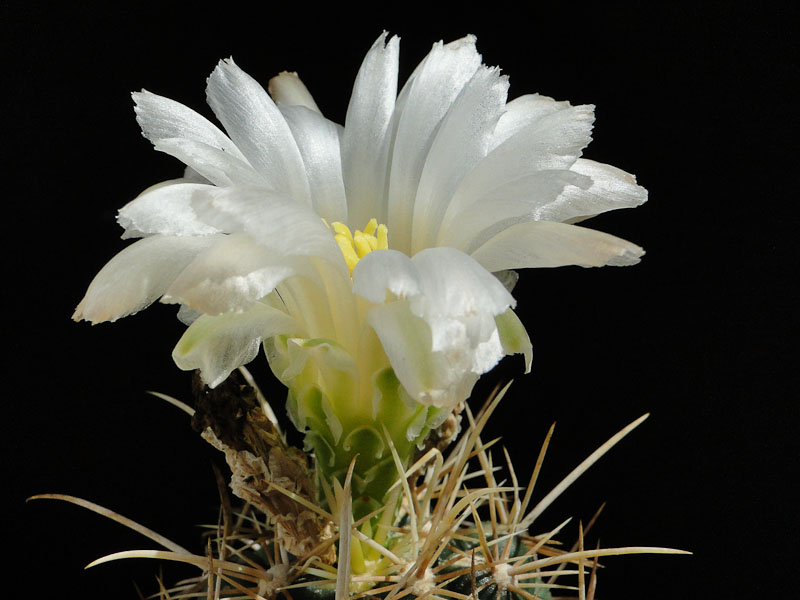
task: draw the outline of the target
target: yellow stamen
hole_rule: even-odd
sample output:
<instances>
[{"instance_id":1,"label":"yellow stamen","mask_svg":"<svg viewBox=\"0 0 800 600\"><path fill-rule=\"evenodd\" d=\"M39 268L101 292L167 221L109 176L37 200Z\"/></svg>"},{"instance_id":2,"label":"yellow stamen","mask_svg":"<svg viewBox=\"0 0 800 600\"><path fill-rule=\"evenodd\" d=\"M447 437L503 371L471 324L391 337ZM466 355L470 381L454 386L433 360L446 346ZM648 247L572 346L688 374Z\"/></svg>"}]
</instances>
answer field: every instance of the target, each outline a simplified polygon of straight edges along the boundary
<instances>
[{"instance_id":1,"label":"yellow stamen","mask_svg":"<svg viewBox=\"0 0 800 600\"><path fill-rule=\"evenodd\" d=\"M349 228L344 224L340 222L333 222L331 225L336 233L343 235L352 242L353 238L352 234Z\"/></svg>"},{"instance_id":2,"label":"yellow stamen","mask_svg":"<svg viewBox=\"0 0 800 600\"><path fill-rule=\"evenodd\" d=\"M377 249L388 249L388 230L385 224L380 224L377 229Z\"/></svg>"},{"instance_id":3,"label":"yellow stamen","mask_svg":"<svg viewBox=\"0 0 800 600\"><path fill-rule=\"evenodd\" d=\"M373 236L378 226L377 220L373 217L367 224L363 232L369 236Z\"/></svg>"},{"instance_id":4,"label":"yellow stamen","mask_svg":"<svg viewBox=\"0 0 800 600\"><path fill-rule=\"evenodd\" d=\"M363 234L354 236L354 242L355 248L359 258L363 258L367 254L373 250L369 243L367 236Z\"/></svg>"},{"instance_id":5,"label":"yellow stamen","mask_svg":"<svg viewBox=\"0 0 800 600\"><path fill-rule=\"evenodd\" d=\"M336 234L335 239L343 254L351 274L352 276L352 271L359 258L355 251L352 242L346 238L343 234Z\"/></svg>"},{"instance_id":6,"label":"yellow stamen","mask_svg":"<svg viewBox=\"0 0 800 600\"><path fill-rule=\"evenodd\" d=\"M377 220L373 218L368 222L363 231L357 229L353 234L348 227L340 222L333 222L329 224L323 219L326 226L335 233L334 237L342 252L351 275L357 262L373 250L388 249L388 229L384 224L377 224Z\"/></svg>"}]
</instances>

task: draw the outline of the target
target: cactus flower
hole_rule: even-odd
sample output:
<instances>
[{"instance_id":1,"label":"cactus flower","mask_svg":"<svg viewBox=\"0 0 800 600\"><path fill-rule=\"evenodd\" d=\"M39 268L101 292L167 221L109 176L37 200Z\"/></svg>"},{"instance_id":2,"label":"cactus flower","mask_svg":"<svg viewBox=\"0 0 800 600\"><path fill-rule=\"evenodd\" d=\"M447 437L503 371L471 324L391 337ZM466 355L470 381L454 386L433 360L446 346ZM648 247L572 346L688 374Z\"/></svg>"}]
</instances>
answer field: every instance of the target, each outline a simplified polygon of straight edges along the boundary
<instances>
[{"instance_id":1,"label":"cactus flower","mask_svg":"<svg viewBox=\"0 0 800 600\"><path fill-rule=\"evenodd\" d=\"M435 45L397 93L399 39L382 34L369 50L357 75L343 127L325 118L298 75L284 72L271 80L267 91L230 59L221 61L207 80L207 101L223 129L176 101L145 91L133 94L138 123L155 148L185 163L185 177L152 186L118 212L124 238L139 239L116 255L96 276L73 316L93 323L116 320L158 301L180 305L179 317L189 326L172 353L180 369L198 369L211 388L265 349L272 370L289 390L288 410L324 472L340 477L358 453L353 492L378 502L397 476L383 426L402 460L468 395L477 379L507 354L523 352L529 367L532 350L527 333L513 311L512 270L531 267L631 265L644 253L634 244L574 223L608 210L638 206L647 194L627 172L580 157L590 140L594 110L531 93L507 102L508 78L482 62L473 37Z\"/></svg>"}]
</instances>

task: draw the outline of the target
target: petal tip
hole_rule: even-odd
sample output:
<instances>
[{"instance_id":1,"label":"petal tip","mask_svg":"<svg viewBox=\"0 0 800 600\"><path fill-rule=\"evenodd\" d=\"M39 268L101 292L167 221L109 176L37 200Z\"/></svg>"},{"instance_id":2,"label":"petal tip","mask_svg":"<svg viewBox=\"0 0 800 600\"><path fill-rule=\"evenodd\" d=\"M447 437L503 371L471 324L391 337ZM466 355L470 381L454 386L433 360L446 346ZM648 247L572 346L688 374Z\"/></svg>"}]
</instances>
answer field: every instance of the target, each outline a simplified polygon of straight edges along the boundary
<instances>
[{"instance_id":1,"label":"petal tip","mask_svg":"<svg viewBox=\"0 0 800 600\"><path fill-rule=\"evenodd\" d=\"M645 250L638 246L632 244L622 249L623 250L616 256L611 258L607 263L608 266L631 266L639 263L645 254Z\"/></svg>"},{"instance_id":2,"label":"petal tip","mask_svg":"<svg viewBox=\"0 0 800 600\"><path fill-rule=\"evenodd\" d=\"M80 322L84 320L83 310L81 302L75 309L71 317L74 322Z\"/></svg>"}]
</instances>

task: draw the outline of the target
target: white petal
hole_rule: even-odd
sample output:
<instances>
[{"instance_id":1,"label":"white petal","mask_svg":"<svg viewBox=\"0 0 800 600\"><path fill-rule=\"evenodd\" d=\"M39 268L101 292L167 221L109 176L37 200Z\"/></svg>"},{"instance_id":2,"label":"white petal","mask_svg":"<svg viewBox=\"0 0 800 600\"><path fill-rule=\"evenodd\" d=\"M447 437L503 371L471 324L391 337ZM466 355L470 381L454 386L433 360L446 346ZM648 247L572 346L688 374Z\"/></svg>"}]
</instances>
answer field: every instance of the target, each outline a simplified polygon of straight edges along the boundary
<instances>
[{"instance_id":1,"label":"white petal","mask_svg":"<svg viewBox=\"0 0 800 600\"><path fill-rule=\"evenodd\" d=\"M193 259L204 250L220 242L220 236L186 237L152 236L138 241L124 249L108 262L93 279L84 297L77 307L73 316L75 320L85 319L93 323L116 320L144 309L158 298Z\"/></svg>"},{"instance_id":2,"label":"white petal","mask_svg":"<svg viewBox=\"0 0 800 600\"><path fill-rule=\"evenodd\" d=\"M376 251L363 258L353 272L354 291L377 303L368 314L368 322L374 329L399 379L412 396L421 402L438 406L450 405L465 398L478 376L492 367L506 354L494 319L514 304L513 298L496 278L468 256L452 248L435 248L422 251L410 259L398 251ZM386 289L401 299L386 298Z\"/></svg>"},{"instance_id":3,"label":"white petal","mask_svg":"<svg viewBox=\"0 0 800 600\"><path fill-rule=\"evenodd\" d=\"M442 121L436 133L425 163L414 203L412 242L412 254L435 244L438 228L455 191L463 178L487 153L489 139L504 108L508 89L508 80L495 68L480 67L463 89Z\"/></svg>"},{"instance_id":4,"label":"white petal","mask_svg":"<svg viewBox=\"0 0 800 600\"><path fill-rule=\"evenodd\" d=\"M494 327L486 341L478 343L473 351L472 362L470 367L470 371L475 374L482 374L492 369L506 354L515 353L507 351L505 345L501 342L499 333L496 326Z\"/></svg>"},{"instance_id":5,"label":"white petal","mask_svg":"<svg viewBox=\"0 0 800 600\"><path fill-rule=\"evenodd\" d=\"M432 145L436 130L464 87L471 79L481 64L481 58L475 48L475 37L469 36L446 45L436 44L417 69L413 78L409 80L404 104L398 119L391 161L391 171L388 192L388 226L392 236L392 246L409 254L411 247L411 231L414 200L428 153Z\"/></svg>"},{"instance_id":6,"label":"white petal","mask_svg":"<svg viewBox=\"0 0 800 600\"><path fill-rule=\"evenodd\" d=\"M300 150L308 177L314 210L321 217L331 222L337 221L347 222L347 202L342 175L341 153L339 139L340 127L318 113L301 106L285 106L281 109Z\"/></svg>"},{"instance_id":7,"label":"white petal","mask_svg":"<svg viewBox=\"0 0 800 600\"><path fill-rule=\"evenodd\" d=\"M187 183L200 183L207 184L211 182L206 178L201 175L189 166L186 166L184 170L184 176L180 181ZM179 182L179 180L175 180L175 182Z\"/></svg>"},{"instance_id":8,"label":"white petal","mask_svg":"<svg viewBox=\"0 0 800 600\"><path fill-rule=\"evenodd\" d=\"M205 222L227 232L244 232L263 247L278 255L316 255L344 268L344 260L333 237L317 214L308 207L297 203L287 196L262 187L232 187L217 190L212 194L199 197L193 206L199 217Z\"/></svg>"},{"instance_id":9,"label":"white petal","mask_svg":"<svg viewBox=\"0 0 800 600\"><path fill-rule=\"evenodd\" d=\"M501 116L492 135L489 149L492 150L523 128L531 126L544 117L558 111L570 108L569 102L563 101L556 101L551 98L537 94L529 94L514 99L507 104L505 113Z\"/></svg>"},{"instance_id":10,"label":"white petal","mask_svg":"<svg viewBox=\"0 0 800 600\"><path fill-rule=\"evenodd\" d=\"M469 256L453 248L432 248L421 251L411 259L418 271L421 293L411 299L411 311L426 320L431 327L434 351L451 347L463 335L473 345L487 340L494 327L494 317L515 304L514 299L494 276Z\"/></svg>"},{"instance_id":11,"label":"white petal","mask_svg":"<svg viewBox=\"0 0 800 600\"><path fill-rule=\"evenodd\" d=\"M439 352L431 352L431 330L422 319L412 314L406 300L374 306L367 317L368 322L374 329L398 379L410 396L420 403L437 406L452 406L467 397L478 376L468 370L468 366L456 361L454 356Z\"/></svg>"},{"instance_id":12,"label":"white petal","mask_svg":"<svg viewBox=\"0 0 800 600\"><path fill-rule=\"evenodd\" d=\"M637 185L635 176L613 166L585 159L578 159L571 170L592 179L589 187L567 186L555 201L549 204L541 207L533 213L536 220L564 221L576 222L612 210L639 206L647 200L647 189Z\"/></svg>"},{"instance_id":13,"label":"white petal","mask_svg":"<svg viewBox=\"0 0 800 600\"><path fill-rule=\"evenodd\" d=\"M418 270L421 292L426 298L426 307L422 312L426 314L448 315L452 316L479 313L499 314L515 304L514 299L497 279L471 257L457 250L450 248L442 247L425 249L414 256L411 261Z\"/></svg>"},{"instance_id":14,"label":"white petal","mask_svg":"<svg viewBox=\"0 0 800 600\"><path fill-rule=\"evenodd\" d=\"M200 142L183 138L166 138L157 140L154 144L155 149L177 158L193 170L212 183L220 186L258 184L265 184L265 178L251 167L246 161L217 148Z\"/></svg>"},{"instance_id":15,"label":"white petal","mask_svg":"<svg viewBox=\"0 0 800 600\"><path fill-rule=\"evenodd\" d=\"M299 151L285 120L265 90L251 77L236 66L231 58L220 62L208 79L207 95L208 103L232 139L256 170L260 172L275 189L289 192L296 201L310 205L308 183Z\"/></svg>"},{"instance_id":16,"label":"white petal","mask_svg":"<svg viewBox=\"0 0 800 600\"><path fill-rule=\"evenodd\" d=\"M418 398L435 387L435 367L430 359L431 345L430 329L423 319L411 314L407 300L376 305L367 316L368 323L372 326L379 338L384 351L389 359L395 374L412 397Z\"/></svg>"},{"instance_id":17,"label":"white petal","mask_svg":"<svg viewBox=\"0 0 800 600\"><path fill-rule=\"evenodd\" d=\"M198 255L171 284L164 294L162 302L180 303L210 315L215 315L231 311L242 311L271 292L282 281L296 273L298 269L298 261L275 253L252 240L249 236L240 233L226 236L219 243Z\"/></svg>"},{"instance_id":18,"label":"white petal","mask_svg":"<svg viewBox=\"0 0 800 600\"><path fill-rule=\"evenodd\" d=\"M608 234L572 225L545 221L535 221L515 224L493 237L472 253L472 257L490 271L531 267L555 267L569 265L577 265L586 267L607 265L620 266L636 264L644 253L642 249L634 244Z\"/></svg>"},{"instance_id":19,"label":"white petal","mask_svg":"<svg viewBox=\"0 0 800 600\"><path fill-rule=\"evenodd\" d=\"M427 320L435 320L441 317L456 318L478 314L489 315L493 318L515 304L514 299L499 280L469 256L455 249L442 247L426 249L411 258L398 251L382 250L371 252L358 262L353 272L353 292L375 303L385 302L387 291L399 298L410 298L413 313Z\"/></svg>"},{"instance_id":20,"label":"white petal","mask_svg":"<svg viewBox=\"0 0 800 600\"><path fill-rule=\"evenodd\" d=\"M353 292L375 303L382 303L386 298L387 290L399 298L406 298L420 293L419 275L416 267L406 255L398 251L392 250L377 250L368 254L357 263L353 271Z\"/></svg>"},{"instance_id":21,"label":"white petal","mask_svg":"<svg viewBox=\"0 0 800 600\"><path fill-rule=\"evenodd\" d=\"M374 207L381 205L387 168L386 164L388 149L387 131L395 105L397 86L399 39L393 36L387 44L385 32L376 41L367 54L358 73L348 107L341 149L343 174L347 195L349 220L353 226L360 227L373 217L384 222L386 216Z\"/></svg>"},{"instance_id":22,"label":"white petal","mask_svg":"<svg viewBox=\"0 0 800 600\"><path fill-rule=\"evenodd\" d=\"M268 86L268 91L276 104L290 106L303 106L317 113L322 114L309 91L296 72L290 72L284 71L270 80Z\"/></svg>"},{"instance_id":23,"label":"white petal","mask_svg":"<svg viewBox=\"0 0 800 600\"><path fill-rule=\"evenodd\" d=\"M585 105L556 111L540 118L531 124L521 128L493 150L465 177L455 194L449 207L446 219L500 186L542 170L569 169L580 155L582 150L591 140L591 131L594 118L592 105Z\"/></svg>"},{"instance_id":24,"label":"white petal","mask_svg":"<svg viewBox=\"0 0 800 600\"><path fill-rule=\"evenodd\" d=\"M184 305L180 305L178 312L176 316L179 321L188 327L203 314L196 310L189 308Z\"/></svg>"},{"instance_id":25,"label":"white petal","mask_svg":"<svg viewBox=\"0 0 800 600\"><path fill-rule=\"evenodd\" d=\"M539 171L505 183L487 193L455 214L449 215L442 225L436 245L454 247L469 254L491 237L517 222L534 220L539 208L553 203L570 184L587 188L591 185L591 179L568 169Z\"/></svg>"},{"instance_id":26,"label":"white petal","mask_svg":"<svg viewBox=\"0 0 800 600\"><path fill-rule=\"evenodd\" d=\"M220 230L201 221L191 206L192 197L209 191L213 186L190 183L176 183L149 189L120 209L117 218L118 223L126 230L122 238L139 237L154 234L171 235L175 236L202 235L219 232Z\"/></svg>"},{"instance_id":27,"label":"white petal","mask_svg":"<svg viewBox=\"0 0 800 600\"><path fill-rule=\"evenodd\" d=\"M295 321L285 313L257 302L247 311L240 313L231 313L215 316L204 315L196 319L183 335L173 351L173 358L178 367L184 370L200 369L202 378L208 386L213 388L223 381L235 369L256 358L262 339L280 334L294 334L299 329Z\"/></svg>"},{"instance_id":28,"label":"white petal","mask_svg":"<svg viewBox=\"0 0 800 600\"><path fill-rule=\"evenodd\" d=\"M218 128L209 121L193 110L173 100L143 90L132 94L135 104L136 117L145 137L155 144L158 140L175 138L184 139L196 142L221 150L234 157L246 161L242 154L232 141Z\"/></svg>"}]
</instances>

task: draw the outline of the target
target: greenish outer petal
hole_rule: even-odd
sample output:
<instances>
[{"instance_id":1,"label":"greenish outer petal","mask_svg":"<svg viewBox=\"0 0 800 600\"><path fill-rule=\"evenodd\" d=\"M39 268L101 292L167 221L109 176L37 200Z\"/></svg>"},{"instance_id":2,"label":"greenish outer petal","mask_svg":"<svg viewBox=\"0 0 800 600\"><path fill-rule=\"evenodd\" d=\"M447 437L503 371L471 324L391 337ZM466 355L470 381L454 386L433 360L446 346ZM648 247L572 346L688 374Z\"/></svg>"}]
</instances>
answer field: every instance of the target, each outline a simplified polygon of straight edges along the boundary
<instances>
[{"instance_id":1,"label":"greenish outer petal","mask_svg":"<svg viewBox=\"0 0 800 600\"><path fill-rule=\"evenodd\" d=\"M527 332L524 326L512 309L509 309L495 318L498 332L503 349L506 354L524 354L526 373L530 372L532 360L532 346Z\"/></svg>"},{"instance_id":2,"label":"greenish outer petal","mask_svg":"<svg viewBox=\"0 0 800 600\"><path fill-rule=\"evenodd\" d=\"M203 379L209 387L214 387L220 383L235 369L255 359L263 339L279 334L299 331L300 327L295 320L281 311L261 303L256 303L244 312L231 312L215 316L203 315L196 319L186 331L177 344L172 355L177 366L184 370L200 369Z\"/></svg>"}]
</instances>

